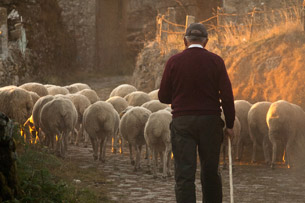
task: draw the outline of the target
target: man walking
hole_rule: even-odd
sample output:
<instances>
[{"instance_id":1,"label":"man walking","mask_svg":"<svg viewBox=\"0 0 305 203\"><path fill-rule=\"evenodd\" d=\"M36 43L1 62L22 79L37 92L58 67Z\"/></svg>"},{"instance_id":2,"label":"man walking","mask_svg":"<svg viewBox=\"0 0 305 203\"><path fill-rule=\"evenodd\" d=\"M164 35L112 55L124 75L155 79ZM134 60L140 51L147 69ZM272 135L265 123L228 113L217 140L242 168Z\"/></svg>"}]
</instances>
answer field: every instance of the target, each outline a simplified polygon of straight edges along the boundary
<instances>
[{"instance_id":1,"label":"man walking","mask_svg":"<svg viewBox=\"0 0 305 203\"><path fill-rule=\"evenodd\" d=\"M235 116L234 101L231 84L226 69L224 62L221 57L204 49L208 41L208 34L206 29L202 24L194 23L187 28L184 39L186 49L180 53L173 56L167 61L161 82L158 96L160 101L164 103L171 104L173 117L171 125L171 136L175 165L175 179L176 183L175 188L176 199L178 203L196 203L195 184L195 177L197 161L197 147L199 155L201 170L201 181L203 197L202 203L222 203L222 190L221 177L218 171L220 148L223 138L223 130L224 123L220 117L222 107L225 117L227 127L225 131L228 136L234 136L233 129L232 131Z\"/></svg>"}]
</instances>

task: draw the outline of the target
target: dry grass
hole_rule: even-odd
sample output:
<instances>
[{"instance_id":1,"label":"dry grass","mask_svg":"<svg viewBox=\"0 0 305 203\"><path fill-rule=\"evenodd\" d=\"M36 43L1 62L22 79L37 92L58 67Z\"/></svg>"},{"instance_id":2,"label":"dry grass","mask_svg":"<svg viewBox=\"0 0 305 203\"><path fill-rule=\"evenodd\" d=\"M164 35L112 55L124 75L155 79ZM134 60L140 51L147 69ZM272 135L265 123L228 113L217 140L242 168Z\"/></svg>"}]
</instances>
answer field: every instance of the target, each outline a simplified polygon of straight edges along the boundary
<instances>
[{"instance_id":1,"label":"dry grass","mask_svg":"<svg viewBox=\"0 0 305 203\"><path fill-rule=\"evenodd\" d=\"M233 87L234 94L236 99L244 99L254 103L261 100L275 101L281 99L297 104L305 108L305 61L304 57L305 49L305 35L302 29L300 7L293 7L293 8L277 10L270 13L270 15L263 15L254 21L248 18L244 18L243 25L235 26L229 23L224 24L224 28L219 30L218 35L216 33L209 36L209 41L207 49L220 55L224 58ZM182 36L176 36L177 40L171 40L167 47L171 48L174 47L180 50L184 49ZM251 28L252 23L256 25Z\"/></svg>"}]
</instances>

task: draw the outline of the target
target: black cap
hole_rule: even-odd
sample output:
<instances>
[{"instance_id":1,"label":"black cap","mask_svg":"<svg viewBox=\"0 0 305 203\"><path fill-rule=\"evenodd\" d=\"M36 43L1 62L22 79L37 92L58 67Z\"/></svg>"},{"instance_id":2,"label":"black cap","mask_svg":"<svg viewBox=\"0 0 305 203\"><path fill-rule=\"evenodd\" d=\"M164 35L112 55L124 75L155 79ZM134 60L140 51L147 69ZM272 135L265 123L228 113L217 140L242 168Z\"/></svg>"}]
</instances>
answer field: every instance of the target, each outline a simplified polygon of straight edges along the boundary
<instances>
[{"instance_id":1,"label":"black cap","mask_svg":"<svg viewBox=\"0 0 305 203\"><path fill-rule=\"evenodd\" d=\"M206 29L204 25L199 23L194 23L190 24L188 28L186 30L185 36L189 36L204 37L208 37L208 34Z\"/></svg>"}]
</instances>

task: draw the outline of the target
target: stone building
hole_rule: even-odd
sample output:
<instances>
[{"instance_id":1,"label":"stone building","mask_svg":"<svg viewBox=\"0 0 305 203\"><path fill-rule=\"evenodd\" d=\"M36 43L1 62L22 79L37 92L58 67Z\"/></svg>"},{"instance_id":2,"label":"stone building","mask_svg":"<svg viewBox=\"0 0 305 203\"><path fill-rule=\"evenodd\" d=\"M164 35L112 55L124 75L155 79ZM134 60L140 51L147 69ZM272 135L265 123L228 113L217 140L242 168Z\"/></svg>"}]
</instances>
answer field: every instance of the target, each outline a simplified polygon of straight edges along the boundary
<instances>
[{"instance_id":1,"label":"stone building","mask_svg":"<svg viewBox=\"0 0 305 203\"><path fill-rule=\"evenodd\" d=\"M77 63L81 69L100 70L107 73L131 73L134 67L135 61L137 55L143 47L145 42L155 39L156 25L155 19L158 13L164 13L168 7L175 7L177 11L177 21L184 24L186 15L193 15L200 19L204 19L212 15L212 9L220 5L220 0L216 1L210 0L123 0L57 0L62 10L63 21L71 32L74 33L77 46Z\"/></svg>"}]
</instances>

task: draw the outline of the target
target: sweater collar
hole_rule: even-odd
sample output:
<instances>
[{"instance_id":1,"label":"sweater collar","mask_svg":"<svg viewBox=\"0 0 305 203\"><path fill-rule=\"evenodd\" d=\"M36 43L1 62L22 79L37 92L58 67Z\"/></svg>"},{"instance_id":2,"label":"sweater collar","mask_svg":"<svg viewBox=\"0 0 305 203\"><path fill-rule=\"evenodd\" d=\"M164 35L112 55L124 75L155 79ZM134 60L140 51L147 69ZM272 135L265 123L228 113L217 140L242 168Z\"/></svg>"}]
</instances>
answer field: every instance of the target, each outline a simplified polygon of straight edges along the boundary
<instances>
[{"instance_id":1,"label":"sweater collar","mask_svg":"<svg viewBox=\"0 0 305 203\"><path fill-rule=\"evenodd\" d=\"M199 48L203 48L203 46L199 44L192 44L187 48L192 48L196 47Z\"/></svg>"}]
</instances>

